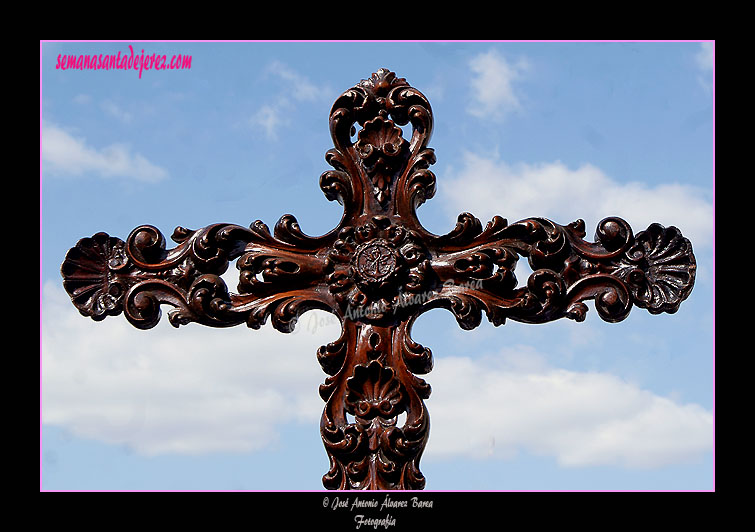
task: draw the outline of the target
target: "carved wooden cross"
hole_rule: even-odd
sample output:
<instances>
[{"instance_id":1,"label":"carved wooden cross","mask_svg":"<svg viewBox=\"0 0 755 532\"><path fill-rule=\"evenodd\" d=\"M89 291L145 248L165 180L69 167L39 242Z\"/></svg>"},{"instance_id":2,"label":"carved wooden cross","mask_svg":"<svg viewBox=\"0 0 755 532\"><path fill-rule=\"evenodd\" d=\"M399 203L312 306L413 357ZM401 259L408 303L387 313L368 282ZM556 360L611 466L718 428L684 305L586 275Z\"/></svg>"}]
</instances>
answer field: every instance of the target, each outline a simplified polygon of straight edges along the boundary
<instances>
[{"instance_id":1,"label":"carved wooden cross","mask_svg":"<svg viewBox=\"0 0 755 532\"><path fill-rule=\"evenodd\" d=\"M303 235L293 215L282 216L272 232L259 220L248 227L219 223L196 231L178 227L171 237L178 245L169 250L159 229L147 225L136 228L125 241L102 233L81 240L67 254L61 268L65 288L81 313L97 320L123 312L130 323L143 330L155 326L161 317L160 304L172 305L168 320L175 326L195 322L216 328L244 324L257 330L269 317L276 330L291 333L300 314L314 308L334 313L343 325L340 337L317 351L317 358L327 376L319 391L326 404L321 418L321 435L331 463L322 483L330 489L422 489L426 483L418 465L429 435L428 383L417 375L427 374L433 366L431 351L411 339L412 324L422 312L439 307L449 309L464 330L479 326L483 311L495 326L509 319L530 323L542 323L565 317L582 322L588 309L583 301L593 299L599 316L610 323L625 319L634 304L654 313L674 313L693 288L696 265L690 242L675 228L654 224L636 235L623 219L612 217L599 222L594 243L586 241L583 220L562 226L543 218L530 218L511 224L497 215L484 227L471 213L460 214L455 229L440 237L429 232L419 223L415 209L435 194L436 177L429 169L436 159L428 145L434 121L426 96L383 68L344 93L335 101L330 114L330 130L334 146L325 156L333 169L321 175L319 185L329 200L337 200L345 210L336 228L319 238ZM234 259L241 274L237 293L230 293L221 276ZM533 272L520 287L513 273L519 256L527 257ZM398 126L411 123L412 135L407 141ZM407 417L400 427L396 420L403 412Z\"/></svg>"}]
</instances>

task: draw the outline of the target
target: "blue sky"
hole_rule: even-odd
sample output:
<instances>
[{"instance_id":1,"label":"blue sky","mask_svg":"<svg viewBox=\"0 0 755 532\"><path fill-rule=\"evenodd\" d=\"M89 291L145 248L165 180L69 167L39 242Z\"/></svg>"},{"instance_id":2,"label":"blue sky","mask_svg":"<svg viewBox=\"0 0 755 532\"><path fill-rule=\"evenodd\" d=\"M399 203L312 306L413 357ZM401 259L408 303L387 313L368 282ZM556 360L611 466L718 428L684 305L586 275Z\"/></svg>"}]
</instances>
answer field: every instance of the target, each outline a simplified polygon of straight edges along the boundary
<instances>
[{"instance_id":1,"label":"blue sky","mask_svg":"<svg viewBox=\"0 0 755 532\"><path fill-rule=\"evenodd\" d=\"M710 490L714 488L714 119L713 42L401 42L335 43L51 42L41 44L41 489L50 490L319 490L329 463L318 432L323 403L316 390L325 377L315 358L316 348L338 337L339 325L327 313L305 313L292 334L241 327L219 330L192 324L175 330L165 320L148 332L134 329L120 316L96 323L79 315L63 290L59 269L66 251L80 239L100 231L124 238L138 225L153 224L168 237L177 225L197 229L219 221L247 226L258 218L272 227L282 214L295 214L304 233L322 235L338 223L342 208L324 197L317 184L331 143L327 124L331 104L341 93L383 66L427 95L434 112L437 195L418 209L421 222L438 235L453 229L457 214L469 210L485 223L496 213L512 221L539 215L564 225L582 217L590 238L601 218L617 214L639 232L653 222L677 226L692 241L699 268L695 289L676 314L653 316L638 307L621 324L604 323L592 307L583 323L565 320L543 325L506 324L497 328L486 321L474 331L462 331L451 314L439 309L426 313L415 325L412 338L433 350L430 439L420 464L430 490ZM137 54L191 55L190 70L56 70L59 55L128 53L130 44ZM237 283L233 266L225 276L231 288ZM527 280L526 259L516 277Z\"/></svg>"}]
</instances>

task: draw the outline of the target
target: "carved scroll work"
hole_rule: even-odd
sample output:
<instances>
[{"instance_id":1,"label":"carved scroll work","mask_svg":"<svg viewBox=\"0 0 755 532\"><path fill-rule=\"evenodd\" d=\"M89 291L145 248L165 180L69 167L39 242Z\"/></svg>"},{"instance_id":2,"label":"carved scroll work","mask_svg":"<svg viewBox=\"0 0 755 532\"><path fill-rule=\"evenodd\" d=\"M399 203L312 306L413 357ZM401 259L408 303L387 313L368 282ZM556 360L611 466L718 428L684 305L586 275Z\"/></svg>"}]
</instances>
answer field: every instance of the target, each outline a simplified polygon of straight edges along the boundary
<instances>
[{"instance_id":1,"label":"carved scroll work","mask_svg":"<svg viewBox=\"0 0 755 532\"><path fill-rule=\"evenodd\" d=\"M312 285L312 279L324 276L325 260L318 261L309 248L297 248L273 237L265 225L258 221L248 229L236 225L216 224L198 231L177 228L171 238L180 245L171 250L166 250L164 236L153 226L142 226L135 229L125 242L102 233L81 240L68 253L62 267L65 287L80 312L97 320L123 312L130 323L141 329L154 328L161 316L161 303L175 307L169 313L169 320L174 327L192 322L214 327L225 327L245 323L250 327L257 329L270 317L275 328L286 333L293 330L297 315L314 308L327 308L326 298L318 298L315 290L303 300L302 289ZM240 270L239 294L231 294L221 276L227 269L230 261L238 258L237 266ZM276 229L284 227L285 217Z\"/></svg>"},{"instance_id":2,"label":"carved scroll work","mask_svg":"<svg viewBox=\"0 0 755 532\"><path fill-rule=\"evenodd\" d=\"M432 128L432 114L425 96L385 69L339 96L331 111L330 126L334 145L325 158L335 168L321 175L320 185L327 198L341 202L345 212L337 227L319 238L303 234L292 215L282 217L272 232L259 220L248 228L219 223L197 231L178 228L171 237L178 246L167 250L164 237L154 226L139 226L125 241L100 233L82 240L69 251L61 269L65 287L80 312L97 320L123 312L131 324L144 330L158 324L163 303L173 307L168 316L174 327L191 322L222 328L243 323L256 330L269 318L277 331L292 332L298 317L309 309L323 309L339 317L343 329L339 338L318 350L317 357L327 376L319 391L325 403L320 430L331 465L322 480L327 489L422 489L426 482L418 466L429 435L429 416L425 403L431 388L420 376L432 370L432 352L410 339L411 324L426 310L441 307L451 311L462 328L471 330L480 324L483 313L497 326L509 319L536 324L565 317L582 322L588 309L584 302L592 299L599 316L610 323L625 319L634 304L655 313L674 313L693 288L696 267L691 245L676 228L654 224L636 235L620 218L608 218L599 223L594 242L587 242L582 220L563 226L539 217L511 223L497 216L484 227L472 214L460 214L455 229L439 237L421 227L415 208L435 194L435 177L428 168L436 159L427 145ZM230 293L221 276L233 259L239 271L238 293ZM533 272L520 287L514 272L519 257L526 257ZM411 140L405 140L400 126L411 124Z\"/></svg>"}]
</instances>

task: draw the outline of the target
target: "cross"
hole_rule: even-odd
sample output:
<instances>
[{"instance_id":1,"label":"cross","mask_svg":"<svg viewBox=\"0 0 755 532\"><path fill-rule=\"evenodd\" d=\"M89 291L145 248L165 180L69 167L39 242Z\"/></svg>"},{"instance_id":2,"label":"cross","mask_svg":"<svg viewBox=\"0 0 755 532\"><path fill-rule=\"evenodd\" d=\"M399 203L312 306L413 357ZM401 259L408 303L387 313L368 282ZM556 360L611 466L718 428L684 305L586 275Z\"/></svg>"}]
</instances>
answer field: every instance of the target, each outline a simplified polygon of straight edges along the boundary
<instances>
[{"instance_id":1,"label":"cross","mask_svg":"<svg viewBox=\"0 0 755 532\"><path fill-rule=\"evenodd\" d=\"M68 251L61 268L65 288L80 313L97 321L122 313L136 328L149 329L161 320L161 305L173 306L167 317L175 327L192 322L217 328L243 324L258 330L269 318L274 328L285 333L293 331L298 317L310 309L322 309L339 317L341 337L317 350L317 359L327 376L319 391L325 405L319 430L331 465L322 482L329 489L423 489L426 481L418 466L430 433L427 401L432 388L421 376L433 369L432 351L411 339L412 324L425 311L440 307L451 311L462 329L476 329L484 316L497 327L508 320L540 324L562 318L583 321L587 314L586 300L593 300L598 315L608 323L624 320L634 305L654 313L674 313L693 288L696 266L691 243L675 228L653 224L637 234L619 217L606 218L598 224L594 242L587 241L582 219L563 226L544 218L531 218L512 223L497 215L484 226L470 213L462 213L450 233L435 236L420 224L415 210L436 193L436 177L429 169L436 159L429 145L434 119L427 97L389 70L381 69L342 94L331 108L329 123L334 147L325 154L332 169L321 174L320 186L328 200L337 200L345 209L339 224L328 233L314 238L303 233L293 215L282 216L272 231L260 220L248 227L219 223L195 231L178 226L170 237L177 245L169 250L162 232L149 224L135 228L125 241L101 232L83 239ZM239 272L238 293L231 293L221 277L234 259ZM522 286L513 274L520 256L528 259L532 272ZM411 124L411 138L406 139L400 126Z\"/></svg>"}]
</instances>

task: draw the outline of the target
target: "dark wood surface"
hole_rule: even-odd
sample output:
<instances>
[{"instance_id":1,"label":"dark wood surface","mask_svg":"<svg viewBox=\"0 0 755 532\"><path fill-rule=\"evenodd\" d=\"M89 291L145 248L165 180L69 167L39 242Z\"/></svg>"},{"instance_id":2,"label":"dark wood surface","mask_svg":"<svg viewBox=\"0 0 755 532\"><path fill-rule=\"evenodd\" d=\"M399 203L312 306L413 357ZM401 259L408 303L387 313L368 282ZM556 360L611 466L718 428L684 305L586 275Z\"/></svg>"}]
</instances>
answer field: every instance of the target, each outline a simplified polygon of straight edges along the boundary
<instances>
[{"instance_id":1,"label":"dark wood surface","mask_svg":"<svg viewBox=\"0 0 755 532\"><path fill-rule=\"evenodd\" d=\"M563 226L541 217L509 223L499 215L484 225L470 213L461 213L453 231L441 236L430 233L417 221L416 208L435 194L436 178L430 168L436 156L428 145L433 126L432 108L423 94L383 68L340 95L330 112L330 130L334 146L325 156L332 169L320 175L320 187L328 199L337 201L345 208L339 225L321 237L303 235L293 215L282 216L272 231L259 220L248 227L219 223L195 231L177 227L171 237L176 246L169 248L159 229L147 225L135 228L125 241L101 232L79 241L67 254L61 268L65 289L82 315L98 320L123 313L131 324L144 330L155 326L161 318L161 305L170 305L169 320L175 326L193 322L217 328L244 324L256 330L269 319L277 330L291 333L300 314L314 308L336 314L342 325L341 337L319 349L316 356L327 376L319 391L325 404L320 431L331 465L322 482L330 489L422 489L426 483L418 465L429 435L428 399L432 388L422 377L433 369L431 350L413 341L410 334L414 320L427 309L448 308L464 330L479 326L484 315L496 326L511 320L537 324L563 318L584 321L588 309L584 302L593 299L599 317L611 323L625 319L634 305L655 313L674 313L693 288L696 266L691 244L676 228L655 224L636 234L624 220L614 217L599 222L593 241L588 241L582 220ZM231 293L220 276L235 259L239 274L238 293ZM533 272L521 286L513 273L520 257L526 257ZM400 126L411 124L411 138L406 139Z\"/></svg>"}]
</instances>

